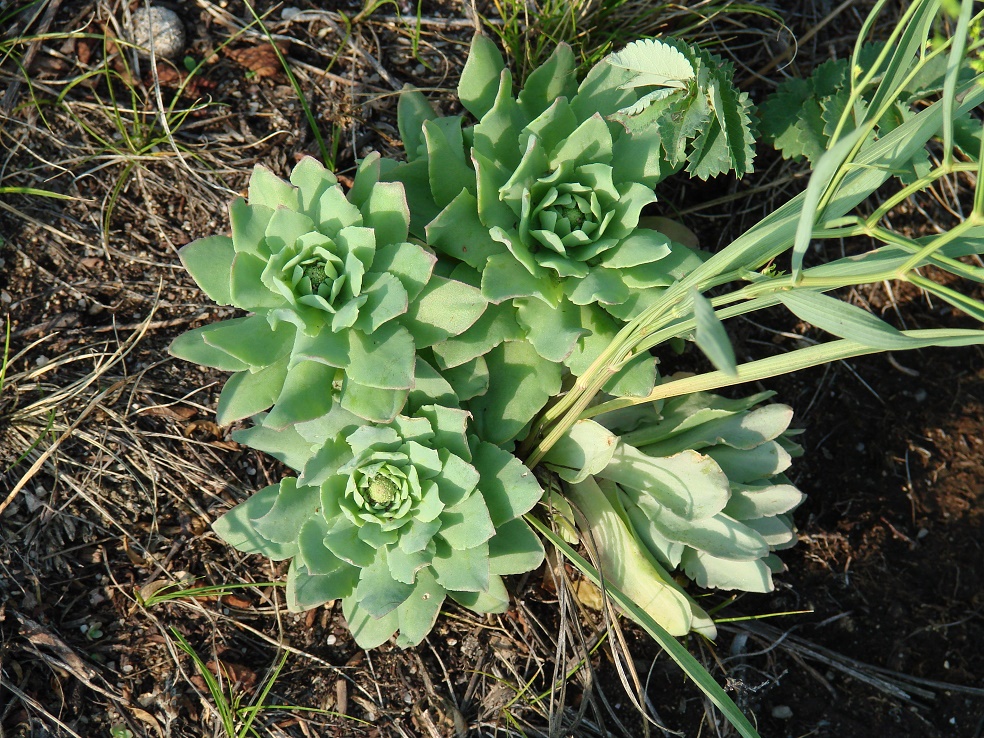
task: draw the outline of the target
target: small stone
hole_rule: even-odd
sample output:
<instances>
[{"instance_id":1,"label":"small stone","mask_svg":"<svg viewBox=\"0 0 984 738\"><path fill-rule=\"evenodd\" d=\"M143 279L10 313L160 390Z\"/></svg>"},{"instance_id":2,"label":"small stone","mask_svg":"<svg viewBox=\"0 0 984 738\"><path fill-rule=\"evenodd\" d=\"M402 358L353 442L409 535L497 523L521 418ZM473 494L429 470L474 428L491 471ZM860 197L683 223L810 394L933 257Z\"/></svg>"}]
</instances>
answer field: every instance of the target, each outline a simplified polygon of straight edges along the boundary
<instances>
[{"instance_id":1,"label":"small stone","mask_svg":"<svg viewBox=\"0 0 984 738\"><path fill-rule=\"evenodd\" d=\"M327 636L326 640L326 644L330 646L334 645L336 644L338 639L337 638L334 634L331 634Z\"/></svg>"},{"instance_id":2,"label":"small stone","mask_svg":"<svg viewBox=\"0 0 984 738\"><path fill-rule=\"evenodd\" d=\"M791 708L785 705L777 705L772 709L771 713L774 718L785 720L792 718L793 714Z\"/></svg>"},{"instance_id":3,"label":"small stone","mask_svg":"<svg viewBox=\"0 0 984 738\"><path fill-rule=\"evenodd\" d=\"M156 6L146 7L142 6L133 12L132 17L133 43L139 47L138 54L147 59L150 55L151 38L153 38L154 54L161 58L175 58L183 52L185 47L185 29L177 13L167 8Z\"/></svg>"}]
</instances>

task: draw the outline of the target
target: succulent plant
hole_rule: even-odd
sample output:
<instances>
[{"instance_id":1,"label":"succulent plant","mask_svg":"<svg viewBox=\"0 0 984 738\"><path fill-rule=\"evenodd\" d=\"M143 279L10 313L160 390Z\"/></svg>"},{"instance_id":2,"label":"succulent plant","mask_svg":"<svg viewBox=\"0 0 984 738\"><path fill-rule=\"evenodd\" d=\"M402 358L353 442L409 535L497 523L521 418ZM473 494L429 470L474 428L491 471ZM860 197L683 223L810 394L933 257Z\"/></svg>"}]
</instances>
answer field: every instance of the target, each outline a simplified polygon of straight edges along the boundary
<instances>
[{"instance_id":1,"label":"succulent plant","mask_svg":"<svg viewBox=\"0 0 984 738\"><path fill-rule=\"evenodd\" d=\"M626 512L640 538L659 561L671 569L679 567L700 586L763 592L773 590L772 573L782 569L781 561L772 552L795 544L795 531L789 513L806 498L782 474L801 451L788 430L794 410L783 404L759 404L773 393L761 393L734 401L704 392L666 401L659 410L649 406L607 421L608 426L620 434L621 443L608 466L598 475L617 484Z\"/></svg>"},{"instance_id":2,"label":"succulent plant","mask_svg":"<svg viewBox=\"0 0 984 738\"><path fill-rule=\"evenodd\" d=\"M669 572L679 567L700 586L761 592L773 590L772 574L783 566L772 551L793 545L796 537L789 513L806 497L781 474L800 449L790 438L791 407L779 404L759 405L772 394L767 392L734 401L704 392L668 400L660 407L638 406L598 416L601 422L581 420L546 454L545 461L565 482L565 493L578 508L586 536L593 537L610 581L631 597L672 634L681 635L692 629L712 636L714 624L672 579Z\"/></svg>"},{"instance_id":3,"label":"succulent plant","mask_svg":"<svg viewBox=\"0 0 984 738\"><path fill-rule=\"evenodd\" d=\"M502 612L509 603L502 576L533 570L543 559L542 545L522 517L543 495L533 473L506 451L466 434L467 412L453 408L426 404L411 417L400 415L387 425L345 423L342 418L341 431L317 445L293 428L280 431L265 430L262 445L303 469L301 475L264 488L217 520L213 527L222 538L242 552L263 554L275 560L292 559L287 580L287 605L295 611L308 609L341 598L345 616L359 645L367 649L383 643L399 629L398 646L417 645L430 630L447 595L477 612Z\"/></svg>"},{"instance_id":4,"label":"succulent plant","mask_svg":"<svg viewBox=\"0 0 984 738\"><path fill-rule=\"evenodd\" d=\"M207 295L221 305L232 305L251 314L189 331L175 340L169 349L175 356L235 373L220 395L217 420L224 424L273 407L265 422L278 427L314 419L330 411L336 402L361 418L384 423L399 414L414 383L417 352L462 332L480 317L487 303L476 288L434 273L435 255L422 246L408 241L409 213L402 184L378 182L379 156L365 159L348 198L332 173L311 158L302 159L287 182L258 165L251 176L247 199L237 198L230 207L232 235L203 238L184 247L180 253L183 263Z\"/></svg>"}]
</instances>

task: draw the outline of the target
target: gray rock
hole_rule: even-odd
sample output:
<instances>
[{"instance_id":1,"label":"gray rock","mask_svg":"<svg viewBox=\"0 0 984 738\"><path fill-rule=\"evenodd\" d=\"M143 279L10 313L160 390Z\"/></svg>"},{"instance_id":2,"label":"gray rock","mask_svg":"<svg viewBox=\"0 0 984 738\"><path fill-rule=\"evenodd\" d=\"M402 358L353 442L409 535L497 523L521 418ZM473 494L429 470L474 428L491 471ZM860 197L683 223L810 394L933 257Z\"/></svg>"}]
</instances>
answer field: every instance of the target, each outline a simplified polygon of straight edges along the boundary
<instances>
[{"instance_id":1,"label":"gray rock","mask_svg":"<svg viewBox=\"0 0 984 738\"><path fill-rule=\"evenodd\" d=\"M138 52L141 57L148 58L150 54L151 37L153 37L154 53L159 58L175 58L183 52L185 47L185 29L178 15L172 10L156 6L147 7L142 6L132 13L132 40L139 48Z\"/></svg>"}]
</instances>

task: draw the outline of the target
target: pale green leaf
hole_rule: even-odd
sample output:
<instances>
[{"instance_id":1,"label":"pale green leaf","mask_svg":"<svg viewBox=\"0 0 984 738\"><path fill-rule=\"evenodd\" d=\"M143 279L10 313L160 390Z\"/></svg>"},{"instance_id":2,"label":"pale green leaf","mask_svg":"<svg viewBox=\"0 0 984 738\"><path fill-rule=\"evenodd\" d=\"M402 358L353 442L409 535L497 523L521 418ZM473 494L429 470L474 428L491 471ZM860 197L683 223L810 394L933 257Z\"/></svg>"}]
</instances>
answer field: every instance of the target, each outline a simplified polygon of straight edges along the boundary
<instances>
[{"instance_id":1,"label":"pale green leaf","mask_svg":"<svg viewBox=\"0 0 984 738\"><path fill-rule=\"evenodd\" d=\"M734 375L736 366L735 354L723 325L716 315L710 301L695 290L692 294L694 306L694 314L696 323L695 340L698 346L716 368L726 374Z\"/></svg>"}]
</instances>

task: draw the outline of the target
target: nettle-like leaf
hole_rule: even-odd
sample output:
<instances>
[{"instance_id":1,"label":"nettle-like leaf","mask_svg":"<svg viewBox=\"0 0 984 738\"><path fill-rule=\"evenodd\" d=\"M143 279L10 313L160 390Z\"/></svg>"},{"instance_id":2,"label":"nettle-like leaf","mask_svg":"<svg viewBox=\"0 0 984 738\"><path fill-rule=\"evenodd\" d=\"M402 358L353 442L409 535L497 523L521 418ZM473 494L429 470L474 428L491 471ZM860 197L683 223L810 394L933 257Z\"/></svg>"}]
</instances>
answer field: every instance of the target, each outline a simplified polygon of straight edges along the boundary
<instances>
[{"instance_id":1,"label":"nettle-like leaf","mask_svg":"<svg viewBox=\"0 0 984 738\"><path fill-rule=\"evenodd\" d=\"M636 99L605 117L624 126L630 137L635 136L658 148L673 171L685 166L690 174L704 180L732 170L740 177L752 170L754 136L751 120L752 106L747 94L738 92L733 83L734 66L720 57L675 39L662 40L636 41L621 51L611 55L603 62L618 69L626 78L619 87L636 91Z\"/></svg>"},{"instance_id":2,"label":"nettle-like leaf","mask_svg":"<svg viewBox=\"0 0 984 738\"><path fill-rule=\"evenodd\" d=\"M298 612L338 598L357 642L366 649L379 645L399 630L398 646L416 646L429 632L447 594L479 612L502 612L509 602L501 577L531 571L543 561L543 546L522 518L539 500L543 492L534 475L518 459L495 445L466 434L468 414L460 409L424 404L411 416L399 415L386 425L367 425L337 409L326 418L280 431L259 425L236 436L304 469L300 477L266 488L218 519L212 528L227 542L246 553L260 553L279 560L292 558L287 580L287 606Z\"/></svg>"},{"instance_id":3,"label":"nettle-like leaf","mask_svg":"<svg viewBox=\"0 0 984 738\"><path fill-rule=\"evenodd\" d=\"M839 129L841 138L854 130L872 114L869 108L875 94L875 89L866 89L852 107L848 109L851 85L849 59L835 59L820 64L807 79L791 78L785 81L763 102L760 112L760 128L764 139L774 145L787 160L805 158L812 164L828 149L833 134ZM876 123L867 145L889 133L914 115L925 98L942 89L947 60L945 55L928 64L908 82L903 92ZM928 150L921 149L907 162L897 162L895 174L903 183L908 183L927 173L930 165ZM860 55L858 80L874 64L882 44L866 44ZM975 142L958 136L955 142L970 156L976 156L979 148ZM973 75L973 70L966 64L960 70L961 77ZM957 125L972 120L969 115L959 120Z\"/></svg>"},{"instance_id":4,"label":"nettle-like leaf","mask_svg":"<svg viewBox=\"0 0 984 738\"><path fill-rule=\"evenodd\" d=\"M385 169L377 154L362 162L348 198L334 176L312 158L302 159L286 182L259 165L250 179L247 199L239 198L230 206L231 237L217 236L194 241L180 251L184 264L209 297L247 311L251 315L196 329L178 338L171 346L172 355L236 373L223 388L217 418L224 424L272 408L263 422L271 428L311 421L331 411L337 404L368 421L387 422L399 414L415 386L416 351L462 333L480 317L488 304L476 287L433 274L437 256L422 246L409 242L410 213L402 184L378 181Z\"/></svg>"}]
</instances>

